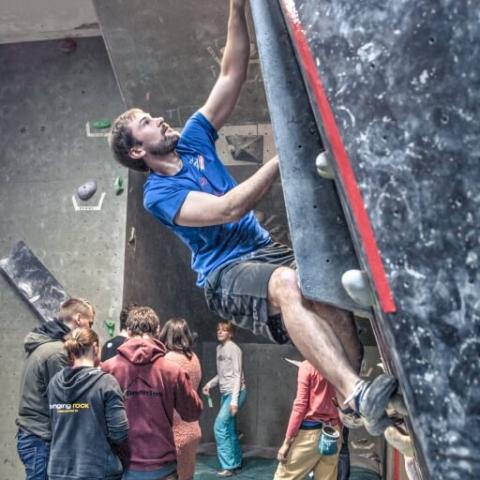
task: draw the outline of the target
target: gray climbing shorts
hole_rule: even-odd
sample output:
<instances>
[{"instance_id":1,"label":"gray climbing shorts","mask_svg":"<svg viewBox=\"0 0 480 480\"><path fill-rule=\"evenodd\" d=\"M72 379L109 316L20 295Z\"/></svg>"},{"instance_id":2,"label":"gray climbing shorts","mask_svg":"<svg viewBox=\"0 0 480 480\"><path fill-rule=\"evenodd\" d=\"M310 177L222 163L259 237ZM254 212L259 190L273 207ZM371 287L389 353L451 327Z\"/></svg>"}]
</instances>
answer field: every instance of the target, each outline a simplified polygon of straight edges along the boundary
<instances>
[{"instance_id":1,"label":"gray climbing shorts","mask_svg":"<svg viewBox=\"0 0 480 480\"><path fill-rule=\"evenodd\" d=\"M280 315L269 316L268 309L268 283L273 272L278 268L284 266L295 268L295 261L293 251L287 246L277 243L271 243L265 247L256 250L214 270L207 276L204 288L205 296L209 309L226 320L230 320L238 327L247 329L258 335L262 335L277 343L282 344L288 342L289 338L282 321Z\"/></svg>"}]
</instances>

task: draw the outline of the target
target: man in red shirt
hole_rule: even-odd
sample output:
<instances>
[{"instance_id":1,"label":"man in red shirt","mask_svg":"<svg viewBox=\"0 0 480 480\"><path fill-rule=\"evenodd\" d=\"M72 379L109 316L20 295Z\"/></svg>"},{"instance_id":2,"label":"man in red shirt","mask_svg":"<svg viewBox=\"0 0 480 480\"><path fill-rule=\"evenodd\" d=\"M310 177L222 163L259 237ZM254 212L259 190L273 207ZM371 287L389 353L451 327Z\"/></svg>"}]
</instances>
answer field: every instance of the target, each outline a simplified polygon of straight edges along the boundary
<instances>
[{"instance_id":1,"label":"man in red shirt","mask_svg":"<svg viewBox=\"0 0 480 480\"><path fill-rule=\"evenodd\" d=\"M341 447L341 435L337 441L336 454L325 456L320 453L319 446L323 426L330 426L340 433L341 425L337 409L331 400L335 395L335 389L325 379L307 360L300 364L298 375L297 393L292 409L284 442L278 453L277 457L280 463L275 474L274 480L292 480L305 477L309 473L313 471L315 480L336 480L337 476L338 455Z\"/></svg>"},{"instance_id":2,"label":"man in red shirt","mask_svg":"<svg viewBox=\"0 0 480 480\"><path fill-rule=\"evenodd\" d=\"M155 339L160 327L159 319L153 310L147 307L136 307L129 313L126 325L130 338L119 348L116 356L102 364L102 369L116 378L125 394L125 405L130 428L128 437L129 451L128 467L124 475L124 480L145 480L153 478L157 480L176 480L176 451L172 429L174 409L187 422L199 420L203 406L198 394L193 389L189 377L177 364L165 359L166 350L164 344Z\"/></svg>"}]
</instances>

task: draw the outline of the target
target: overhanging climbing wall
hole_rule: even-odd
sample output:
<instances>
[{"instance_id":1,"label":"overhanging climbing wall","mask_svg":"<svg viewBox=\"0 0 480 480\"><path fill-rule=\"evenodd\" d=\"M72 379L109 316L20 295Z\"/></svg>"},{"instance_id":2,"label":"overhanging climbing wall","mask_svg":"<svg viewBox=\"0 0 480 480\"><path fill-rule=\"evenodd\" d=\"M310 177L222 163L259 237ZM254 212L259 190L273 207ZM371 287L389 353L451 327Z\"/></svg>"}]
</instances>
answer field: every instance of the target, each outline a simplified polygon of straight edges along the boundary
<instances>
[{"instance_id":1,"label":"overhanging climbing wall","mask_svg":"<svg viewBox=\"0 0 480 480\"><path fill-rule=\"evenodd\" d=\"M375 319L382 349L390 366L399 378L408 406L417 449L425 476L434 479L480 479L480 385L480 311L478 270L479 246L479 222L480 140L477 117L480 112L478 3L465 1L349 2L345 1L279 0L323 140L336 173L336 183L361 265L368 273L375 295ZM273 13L278 2L268 2Z\"/></svg>"}]
</instances>

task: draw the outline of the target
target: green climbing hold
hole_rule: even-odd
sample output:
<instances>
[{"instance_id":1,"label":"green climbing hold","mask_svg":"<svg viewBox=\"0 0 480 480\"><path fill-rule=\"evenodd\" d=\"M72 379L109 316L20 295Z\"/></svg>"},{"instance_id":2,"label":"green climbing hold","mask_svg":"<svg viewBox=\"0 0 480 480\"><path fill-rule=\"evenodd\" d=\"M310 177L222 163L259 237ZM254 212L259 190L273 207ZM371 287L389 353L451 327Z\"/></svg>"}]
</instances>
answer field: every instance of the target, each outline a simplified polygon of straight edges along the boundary
<instances>
[{"instance_id":1,"label":"green climbing hold","mask_svg":"<svg viewBox=\"0 0 480 480\"><path fill-rule=\"evenodd\" d=\"M116 195L120 195L124 190L124 183L123 178L119 176L119 177L116 178L114 182L114 190Z\"/></svg>"},{"instance_id":2,"label":"green climbing hold","mask_svg":"<svg viewBox=\"0 0 480 480\"><path fill-rule=\"evenodd\" d=\"M115 322L112 320L105 320L104 323L108 333L108 334L111 339L114 335L115 329Z\"/></svg>"},{"instance_id":3,"label":"green climbing hold","mask_svg":"<svg viewBox=\"0 0 480 480\"><path fill-rule=\"evenodd\" d=\"M109 120L99 120L92 123L93 128L98 129L103 129L110 128L111 126L111 121Z\"/></svg>"}]
</instances>

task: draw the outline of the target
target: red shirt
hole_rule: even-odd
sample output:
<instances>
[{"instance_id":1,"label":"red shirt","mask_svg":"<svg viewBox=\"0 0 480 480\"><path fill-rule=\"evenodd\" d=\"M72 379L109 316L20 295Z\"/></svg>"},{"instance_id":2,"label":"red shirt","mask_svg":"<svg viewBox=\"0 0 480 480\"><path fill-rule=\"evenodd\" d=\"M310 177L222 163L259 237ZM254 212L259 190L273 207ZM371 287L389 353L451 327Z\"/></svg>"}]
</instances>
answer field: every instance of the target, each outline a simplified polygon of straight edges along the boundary
<instances>
[{"instance_id":1,"label":"red shirt","mask_svg":"<svg viewBox=\"0 0 480 480\"><path fill-rule=\"evenodd\" d=\"M195 421L199 419L202 409L202 403L196 391L193 390L191 382L185 371L176 364L165 358L165 346L157 340L134 337L125 342L118 350L118 355L100 365L102 370L112 374L118 382L124 393L126 410L129 423L128 443L130 452L128 468L133 470L148 471L159 469L166 464L176 460L176 451L172 429L174 409L184 421Z\"/></svg>"},{"instance_id":2,"label":"red shirt","mask_svg":"<svg viewBox=\"0 0 480 480\"><path fill-rule=\"evenodd\" d=\"M287 440L296 436L301 425L304 420L316 421L328 423L332 425L337 425L340 423L338 412L331 399L335 396L335 391L333 387L308 361L303 361L299 368L297 384L297 394L292 409L286 435Z\"/></svg>"}]
</instances>

